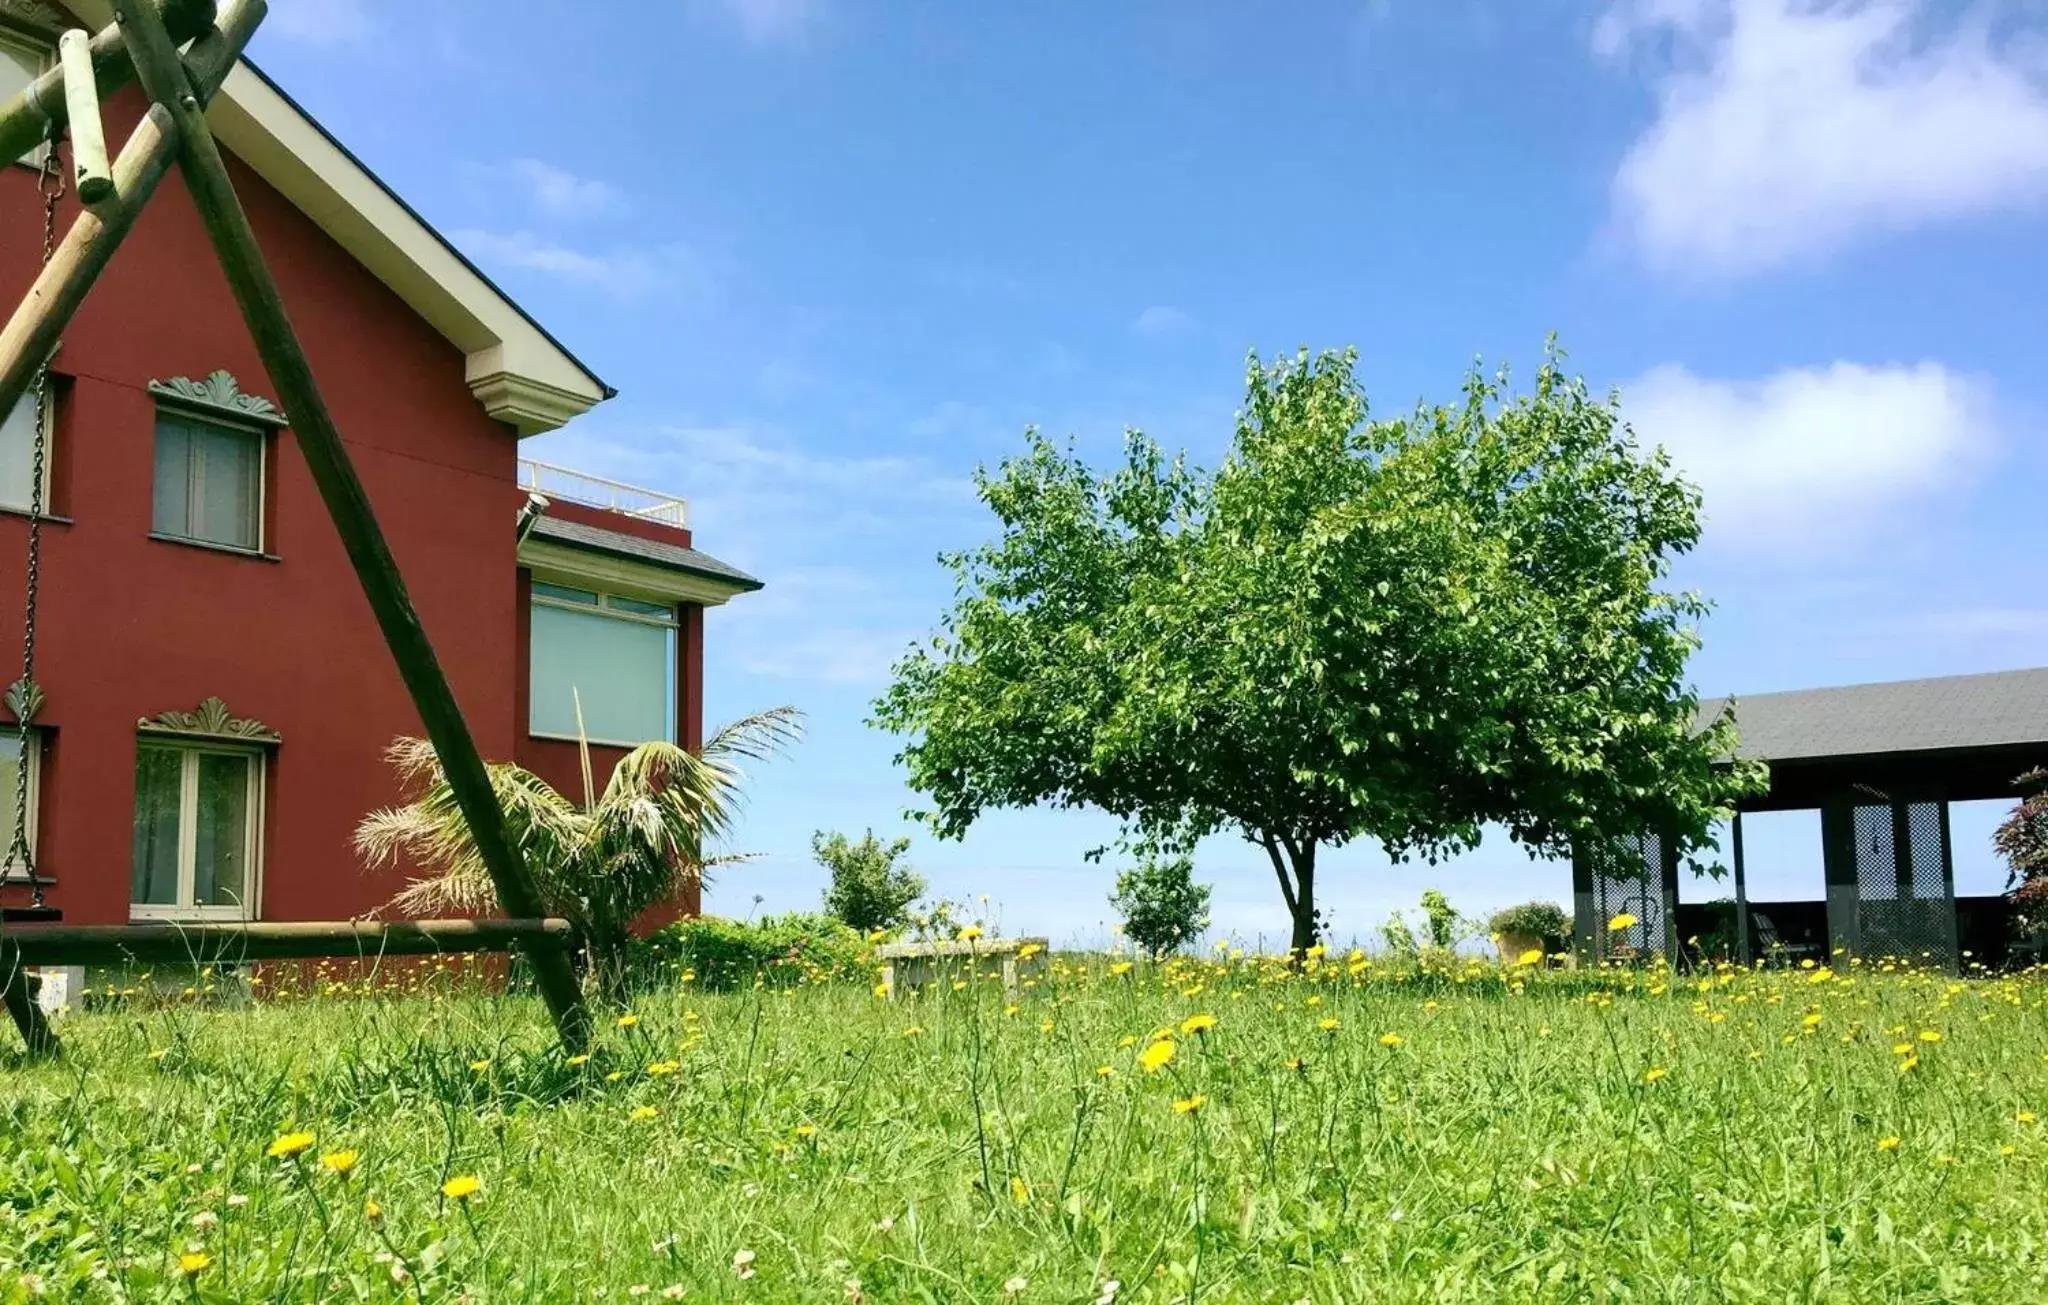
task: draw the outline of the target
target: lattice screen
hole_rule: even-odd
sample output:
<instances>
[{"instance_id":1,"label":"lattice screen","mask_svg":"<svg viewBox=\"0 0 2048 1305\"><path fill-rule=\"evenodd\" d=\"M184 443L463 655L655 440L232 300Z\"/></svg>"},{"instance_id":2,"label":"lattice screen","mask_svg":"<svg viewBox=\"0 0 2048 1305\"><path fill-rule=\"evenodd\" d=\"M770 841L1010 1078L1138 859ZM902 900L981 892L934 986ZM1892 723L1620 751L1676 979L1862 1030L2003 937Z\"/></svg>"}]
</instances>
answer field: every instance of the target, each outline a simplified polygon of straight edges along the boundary
<instances>
[{"instance_id":1,"label":"lattice screen","mask_svg":"<svg viewBox=\"0 0 2048 1305\"><path fill-rule=\"evenodd\" d=\"M1904 803L1862 803L1855 806L1853 822L1858 913L1858 948L1866 958L1897 957L1919 964L1953 968L1957 961L1952 875L1948 862L1942 803L1927 801Z\"/></svg>"},{"instance_id":2,"label":"lattice screen","mask_svg":"<svg viewBox=\"0 0 2048 1305\"><path fill-rule=\"evenodd\" d=\"M1639 960L1664 953L1671 924L1663 881L1664 862L1663 839L1653 832L1632 837L1606 849L1589 851L1593 916L1587 925L1596 960ZM1608 930L1607 923L1623 913L1635 917L1635 923L1622 930Z\"/></svg>"}]
</instances>

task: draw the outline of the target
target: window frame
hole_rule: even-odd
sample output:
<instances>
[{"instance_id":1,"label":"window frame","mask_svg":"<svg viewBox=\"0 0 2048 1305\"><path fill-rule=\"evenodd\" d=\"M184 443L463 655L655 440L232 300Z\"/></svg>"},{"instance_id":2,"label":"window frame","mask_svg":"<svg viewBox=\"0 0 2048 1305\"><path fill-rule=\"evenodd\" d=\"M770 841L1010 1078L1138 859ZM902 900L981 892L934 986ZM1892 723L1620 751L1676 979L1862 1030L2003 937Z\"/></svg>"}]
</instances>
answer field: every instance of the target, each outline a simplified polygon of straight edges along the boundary
<instances>
[{"instance_id":1,"label":"window frame","mask_svg":"<svg viewBox=\"0 0 2048 1305\"><path fill-rule=\"evenodd\" d=\"M659 740L626 741L590 736L587 740L591 745L630 749L651 741L677 743L682 690L677 665L681 650L682 624L677 604L613 590L596 588L537 575L531 577L527 622L528 650L526 724L527 737L551 741L578 742L577 735L535 729L532 695L532 608L547 607L663 629L668 634L664 663L664 731ZM614 606L618 602L663 608L664 615ZM566 595L587 595L586 599Z\"/></svg>"},{"instance_id":2,"label":"window frame","mask_svg":"<svg viewBox=\"0 0 2048 1305\"><path fill-rule=\"evenodd\" d=\"M263 849L266 812L268 749L206 739L185 739L172 736L145 734L137 739L137 754L148 748L176 753L180 759L176 903L138 903L133 900L134 859L131 851L129 919L133 922L249 921L260 917L256 908L262 894ZM234 905L205 905L194 902L197 870L199 758L205 755L228 755L246 760L248 776L244 844L245 881L242 902Z\"/></svg>"},{"instance_id":3,"label":"window frame","mask_svg":"<svg viewBox=\"0 0 2048 1305\"><path fill-rule=\"evenodd\" d=\"M0 754L18 755L18 739L25 730L30 739L26 780L27 794L27 838L30 855L37 858L40 797L42 779L44 740L38 727L10 724L0 725ZM0 810L0 883L28 883L30 878L28 869L11 860L12 809Z\"/></svg>"},{"instance_id":4,"label":"window frame","mask_svg":"<svg viewBox=\"0 0 2048 1305\"><path fill-rule=\"evenodd\" d=\"M153 423L151 450L152 458L150 538L252 557L267 557L271 429L256 423L239 422L230 417L189 407L158 402ZM154 514L158 471L157 442L161 435L161 426L166 417L189 426L208 427L253 441L256 450L255 489L252 506L254 544L249 546L161 529ZM186 459L186 516L188 527L193 517L194 482L191 475L191 445L188 440Z\"/></svg>"}]
</instances>

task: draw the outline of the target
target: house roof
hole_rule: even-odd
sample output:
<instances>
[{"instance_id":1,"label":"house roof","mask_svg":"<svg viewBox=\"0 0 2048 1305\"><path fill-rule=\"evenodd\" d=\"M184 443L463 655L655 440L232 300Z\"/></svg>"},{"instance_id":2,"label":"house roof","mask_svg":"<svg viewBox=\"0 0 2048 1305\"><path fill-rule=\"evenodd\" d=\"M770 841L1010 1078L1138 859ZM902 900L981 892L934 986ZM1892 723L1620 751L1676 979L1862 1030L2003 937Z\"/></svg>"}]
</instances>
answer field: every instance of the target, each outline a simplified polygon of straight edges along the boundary
<instances>
[{"instance_id":1,"label":"house roof","mask_svg":"<svg viewBox=\"0 0 2048 1305\"><path fill-rule=\"evenodd\" d=\"M616 393L246 58L228 76L208 111L209 124L220 141L466 355L465 380L491 416L511 424L522 437L556 428ZM81 24L95 31L113 19L113 0L60 0Z\"/></svg>"},{"instance_id":2,"label":"house roof","mask_svg":"<svg viewBox=\"0 0 2048 1305\"><path fill-rule=\"evenodd\" d=\"M571 520L542 516L535 522L530 538L544 547L549 544L606 555L683 574L706 581L726 595L763 589L762 581L737 568L695 548L606 529ZM524 560L547 556L528 544Z\"/></svg>"},{"instance_id":3,"label":"house roof","mask_svg":"<svg viewBox=\"0 0 2048 1305\"><path fill-rule=\"evenodd\" d=\"M2048 744L2048 667L2039 668L1749 695L1734 699L1741 757L1772 761L1803 760ZM1702 702L1700 720L1711 721L1727 708L1728 698Z\"/></svg>"}]
</instances>

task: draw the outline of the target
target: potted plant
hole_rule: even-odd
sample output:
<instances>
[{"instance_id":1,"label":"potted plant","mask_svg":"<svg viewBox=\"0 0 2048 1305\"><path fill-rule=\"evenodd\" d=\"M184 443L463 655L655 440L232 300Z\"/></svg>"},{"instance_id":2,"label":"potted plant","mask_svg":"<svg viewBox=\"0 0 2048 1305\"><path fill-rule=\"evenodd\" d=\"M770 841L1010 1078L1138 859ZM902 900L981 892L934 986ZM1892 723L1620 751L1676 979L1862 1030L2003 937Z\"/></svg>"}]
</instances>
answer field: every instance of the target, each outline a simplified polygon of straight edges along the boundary
<instances>
[{"instance_id":1,"label":"potted plant","mask_svg":"<svg viewBox=\"0 0 2048 1305\"><path fill-rule=\"evenodd\" d=\"M1513 964L1529 951L1558 952L1564 950L1564 940L1569 932L1569 919L1563 909L1555 903L1535 901L1508 907L1494 913L1487 923L1502 962Z\"/></svg>"}]
</instances>

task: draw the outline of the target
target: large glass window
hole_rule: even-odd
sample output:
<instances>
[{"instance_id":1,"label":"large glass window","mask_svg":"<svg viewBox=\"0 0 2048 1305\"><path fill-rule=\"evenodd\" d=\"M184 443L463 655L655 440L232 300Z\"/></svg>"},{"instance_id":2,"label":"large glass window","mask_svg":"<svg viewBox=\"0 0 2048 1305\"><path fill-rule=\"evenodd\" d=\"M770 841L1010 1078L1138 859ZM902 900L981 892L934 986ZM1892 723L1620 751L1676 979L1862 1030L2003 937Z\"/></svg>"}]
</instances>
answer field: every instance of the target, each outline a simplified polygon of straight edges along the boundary
<instances>
[{"instance_id":1,"label":"large glass window","mask_svg":"<svg viewBox=\"0 0 2048 1305\"><path fill-rule=\"evenodd\" d=\"M30 84L47 65L49 54L46 48L24 36L0 27L0 104L4 104ZM39 157L39 148L27 157L31 160Z\"/></svg>"},{"instance_id":2,"label":"large glass window","mask_svg":"<svg viewBox=\"0 0 2048 1305\"><path fill-rule=\"evenodd\" d=\"M133 835L131 914L137 918L252 918L262 757L254 752L146 741L138 747Z\"/></svg>"},{"instance_id":3,"label":"large glass window","mask_svg":"<svg viewBox=\"0 0 2048 1305\"><path fill-rule=\"evenodd\" d=\"M33 388L21 396L12 409L0 418L0 506L25 511L31 509L34 467L33 446L37 408L35 394ZM46 493L43 505L45 513L50 507ZM48 451L46 447L45 476L48 474Z\"/></svg>"},{"instance_id":4,"label":"large glass window","mask_svg":"<svg viewBox=\"0 0 2048 1305\"><path fill-rule=\"evenodd\" d=\"M583 735L596 742L630 745L651 741L675 741L677 625L674 607L536 581L531 597L530 729L533 734L577 738L579 705Z\"/></svg>"},{"instance_id":5,"label":"large glass window","mask_svg":"<svg viewBox=\"0 0 2048 1305\"><path fill-rule=\"evenodd\" d=\"M152 530L157 534L252 551L260 550L264 437L261 433L213 423L169 410L160 410L157 416Z\"/></svg>"},{"instance_id":6,"label":"large glass window","mask_svg":"<svg viewBox=\"0 0 2048 1305\"><path fill-rule=\"evenodd\" d=\"M0 727L0 877L21 877L27 869L11 857L15 806L23 779L20 763L20 732L16 727ZM38 751L32 731L27 774L27 795L28 839L31 856L35 847L35 827L37 811Z\"/></svg>"}]
</instances>

